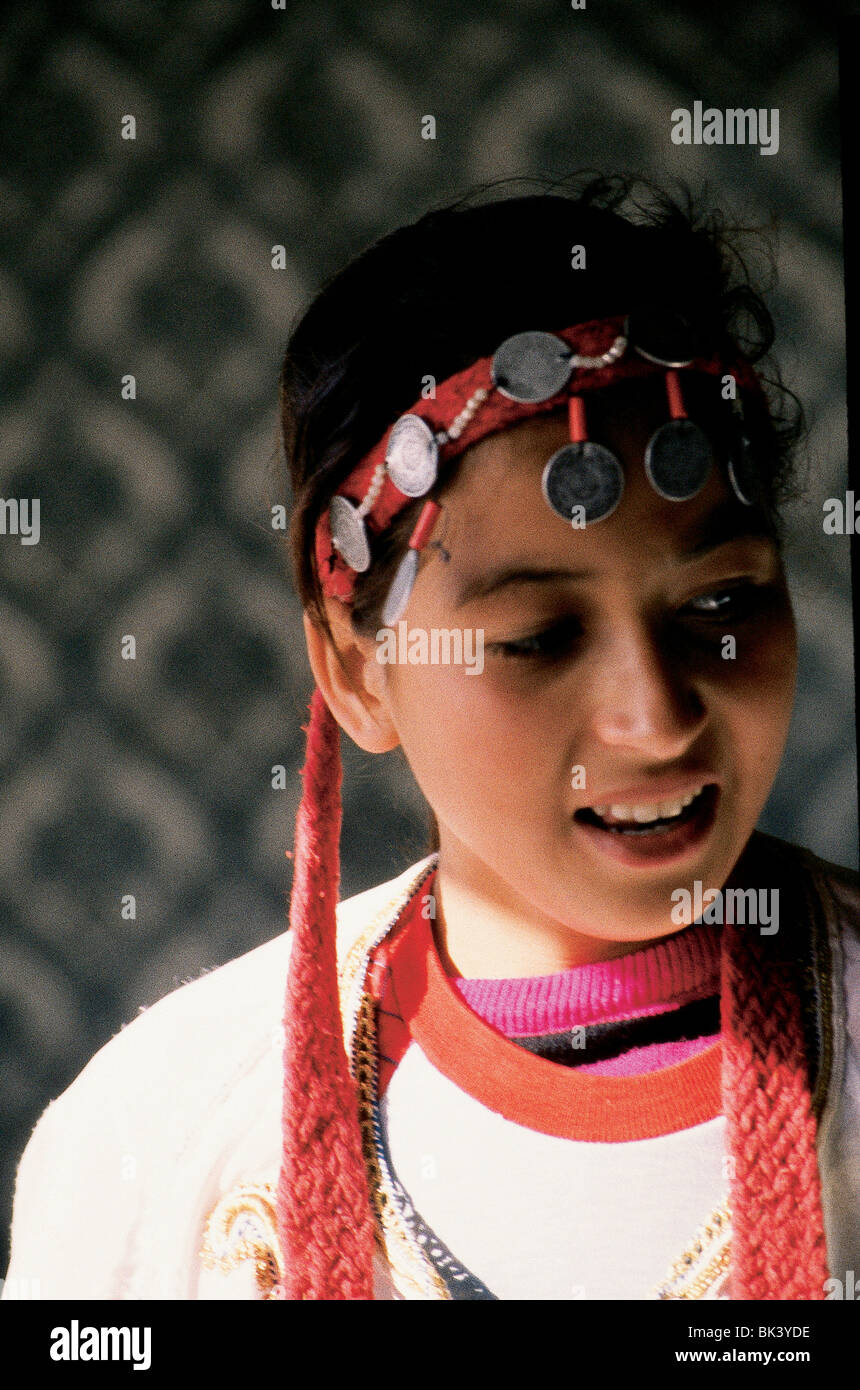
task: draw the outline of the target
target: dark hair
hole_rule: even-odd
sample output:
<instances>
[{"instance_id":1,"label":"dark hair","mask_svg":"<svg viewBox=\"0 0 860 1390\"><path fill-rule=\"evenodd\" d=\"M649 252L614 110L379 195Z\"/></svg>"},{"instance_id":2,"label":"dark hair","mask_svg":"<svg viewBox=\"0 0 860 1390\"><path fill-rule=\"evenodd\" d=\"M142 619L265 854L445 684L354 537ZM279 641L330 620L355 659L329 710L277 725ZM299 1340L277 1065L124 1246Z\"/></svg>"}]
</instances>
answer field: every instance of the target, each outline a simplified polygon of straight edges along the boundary
<instances>
[{"instance_id":1,"label":"dark hair","mask_svg":"<svg viewBox=\"0 0 860 1390\"><path fill-rule=\"evenodd\" d=\"M316 523L345 477L420 395L422 378L430 374L438 383L495 350L506 337L526 329L552 329L630 311L643 301L656 302L695 320L718 351L742 351L751 362L760 362L773 346L774 324L765 303L753 287L739 243L745 235L762 240L761 233L728 228L720 213L698 213L687 189L678 201L644 179L575 175L581 186L574 194L553 191L480 201L500 188L491 184L380 239L329 280L294 328L287 347L280 380L281 421L294 498L291 532L294 571L303 606L326 627L313 554ZM772 366L765 377L769 404L755 434L755 452L775 526L779 505L789 493L792 452L803 428L801 407ZM352 615L357 630L375 629L395 562L403 551L420 499L373 542L371 567L356 583ZM572 247L585 246L587 269L571 269Z\"/></svg>"}]
</instances>

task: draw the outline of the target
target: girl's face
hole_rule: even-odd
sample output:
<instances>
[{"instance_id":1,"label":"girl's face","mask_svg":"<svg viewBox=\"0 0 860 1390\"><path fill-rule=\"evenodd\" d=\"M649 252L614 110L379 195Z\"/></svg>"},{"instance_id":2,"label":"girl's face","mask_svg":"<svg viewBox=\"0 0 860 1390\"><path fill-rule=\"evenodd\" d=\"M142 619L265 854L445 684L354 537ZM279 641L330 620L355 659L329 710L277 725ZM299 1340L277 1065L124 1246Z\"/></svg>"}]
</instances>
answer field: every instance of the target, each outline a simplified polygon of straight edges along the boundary
<instances>
[{"instance_id":1,"label":"girl's face","mask_svg":"<svg viewBox=\"0 0 860 1390\"><path fill-rule=\"evenodd\" d=\"M779 765L790 720L796 673L796 636L777 546L760 530L756 514L736 500L720 463L696 498L680 503L661 499L647 480L643 464L646 442L667 414L659 381L587 398L590 434L614 450L626 472L622 500L610 518L577 530L550 511L540 489L541 474L549 455L568 441L565 416L535 418L482 441L463 455L436 529L451 559L428 549L404 616L408 628L482 630L485 666L388 664L384 668L388 708L412 770L439 823L441 886L504 917L571 941L570 961L614 952L599 944L642 942L675 932L673 890L722 888L756 824Z\"/></svg>"}]
</instances>

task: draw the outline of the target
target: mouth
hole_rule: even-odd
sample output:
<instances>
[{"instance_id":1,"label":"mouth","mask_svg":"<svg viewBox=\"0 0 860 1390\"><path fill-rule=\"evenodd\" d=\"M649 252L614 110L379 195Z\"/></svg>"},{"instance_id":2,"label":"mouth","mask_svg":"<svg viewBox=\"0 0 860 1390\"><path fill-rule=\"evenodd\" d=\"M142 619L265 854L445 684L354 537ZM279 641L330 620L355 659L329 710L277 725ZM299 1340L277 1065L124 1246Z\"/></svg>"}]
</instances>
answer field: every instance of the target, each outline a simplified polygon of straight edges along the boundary
<instances>
[{"instance_id":1,"label":"mouth","mask_svg":"<svg viewBox=\"0 0 860 1390\"><path fill-rule=\"evenodd\" d=\"M716 783L704 783L683 793L642 804L603 804L580 808L574 814L574 821L595 847L623 862L652 864L680 857L701 844L713 826L720 789Z\"/></svg>"}]
</instances>

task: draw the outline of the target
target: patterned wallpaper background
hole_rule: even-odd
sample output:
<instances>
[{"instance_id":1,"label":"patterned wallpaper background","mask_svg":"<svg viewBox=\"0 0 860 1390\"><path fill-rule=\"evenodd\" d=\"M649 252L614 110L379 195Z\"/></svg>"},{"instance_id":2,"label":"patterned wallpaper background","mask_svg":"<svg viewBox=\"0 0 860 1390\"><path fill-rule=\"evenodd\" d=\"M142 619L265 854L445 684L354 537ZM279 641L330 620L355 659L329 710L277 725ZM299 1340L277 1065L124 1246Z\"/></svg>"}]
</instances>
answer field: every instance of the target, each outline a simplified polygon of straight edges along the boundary
<instances>
[{"instance_id":1,"label":"patterned wallpaper background","mask_svg":"<svg viewBox=\"0 0 860 1390\"><path fill-rule=\"evenodd\" d=\"M788 562L801 631L801 682L790 746L761 826L847 865L858 862L848 539L822 535L821 501L845 491L844 345L835 21L848 6L792 0L728 0L713 6L592 0L580 11L561 0L374 0L285 0L185 0L184 4L104 0L58 6L35 0L0 17L0 495L41 499L40 543L0 535L0 1233L7 1234L15 1163L38 1115L115 1030L166 991L283 930L306 701L311 690L297 605L268 509L286 498L277 476L276 380L289 326L326 277L375 237L483 180L522 175L558 176L585 166L685 180L749 222L779 222L777 313L783 371L810 413L806 496L793 510ZM398 871L424 852L423 806L398 755L374 758L346 749L343 893L350 894ZM670 143L670 111L694 103L780 108L780 151ZM121 659L121 637L136 634L136 660ZM272 765L287 767L287 790L272 789ZM421 117L436 116L436 140L421 139ZM125 893L136 895L137 919L120 916ZM286 268L272 269L271 246L286 246ZM121 378L136 376L136 399L122 399ZM135 115L136 139L120 138L125 115Z\"/></svg>"}]
</instances>

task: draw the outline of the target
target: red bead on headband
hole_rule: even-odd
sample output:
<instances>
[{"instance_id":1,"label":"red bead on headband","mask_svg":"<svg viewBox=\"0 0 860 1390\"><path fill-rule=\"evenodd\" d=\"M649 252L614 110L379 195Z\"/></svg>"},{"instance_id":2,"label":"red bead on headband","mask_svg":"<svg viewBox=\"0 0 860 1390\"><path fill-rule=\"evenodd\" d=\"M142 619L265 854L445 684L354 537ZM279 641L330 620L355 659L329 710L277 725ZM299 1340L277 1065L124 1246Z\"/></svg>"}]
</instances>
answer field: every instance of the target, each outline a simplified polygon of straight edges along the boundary
<instances>
[{"instance_id":1,"label":"red bead on headband","mask_svg":"<svg viewBox=\"0 0 860 1390\"><path fill-rule=\"evenodd\" d=\"M686 416L678 372L682 367L714 376L730 372L739 386L761 391L757 376L743 357L705 356L689 324L676 312L648 310L589 322L555 332L522 332L506 339L491 357L484 357L437 386L434 400L419 399L393 426L347 478L316 526L316 560L323 594L351 601L356 575L370 568L372 542L413 499L426 495L437 481L440 458L453 459L483 438L528 417L569 406L571 442L549 458L542 481L544 496L553 511L575 525L588 525L611 514L623 492L623 471L610 450L587 439L583 393L627 380L665 374L670 419L656 431L646 450L645 468L657 493L677 501L694 496L706 482L712 463L710 445L703 431ZM384 615L387 624L396 621L408 601L420 549L427 541L437 512L425 507L391 588ZM750 505L756 491L747 440L728 466L728 478L739 500Z\"/></svg>"}]
</instances>

